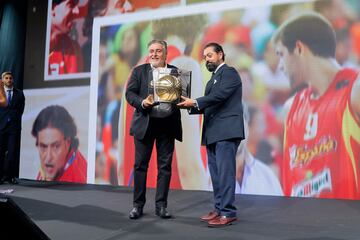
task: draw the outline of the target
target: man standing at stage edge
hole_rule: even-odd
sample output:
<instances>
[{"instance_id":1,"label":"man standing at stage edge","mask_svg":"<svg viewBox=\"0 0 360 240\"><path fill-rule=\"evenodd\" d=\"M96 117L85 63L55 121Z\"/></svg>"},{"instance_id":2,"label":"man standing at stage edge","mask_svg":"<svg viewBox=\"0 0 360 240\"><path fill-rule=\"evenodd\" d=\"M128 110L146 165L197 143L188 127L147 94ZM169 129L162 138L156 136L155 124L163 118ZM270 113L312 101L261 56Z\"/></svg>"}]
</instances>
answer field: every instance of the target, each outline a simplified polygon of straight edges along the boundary
<instances>
[{"instance_id":1,"label":"man standing at stage edge","mask_svg":"<svg viewBox=\"0 0 360 240\"><path fill-rule=\"evenodd\" d=\"M0 184L6 181L13 184L17 183L17 179L19 172L19 158L20 146L21 124L22 115L24 111L25 99L23 92L21 90L14 88L14 82L13 75L9 70L1 74L2 81L6 95L7 103L5 107L0 107Z\"/></svg>"},{"instance_id":2,"label":"man standing at stage edge","mask_svg":"<svg viewBox=\"0 0 360 240\"><path fill-rule=\"evenodd\" d=\"M167 210L167 200L171 176L171 166L175 143L175 139L182 141L182 131L180 110L171 104L165 103L155 104L152 94L149 94L149 85L153 78L153 70L160 68L176 68L173 66L166 64L167 50L167 42L159 40L153 40L148 43L149 63L140 65L134 68L127 85L126 94L126 99L135 109L130 129L130 134L134 136L135 150L133 208L129 215L129 219L137 219L143 215L143 210L146 200L146 185L147 171L155 140L156 140L157 160L157 168L158 170L156 196L155 203L156 207L155 214L162 218L170 218L171 214Z\"/></svg>"},{"instance_id":3,"label":"man standing at stage edge","mask_svg":"<svg viewBox=\"0 0 360 240\"><path fill-rule=\"evenodd\" d=\"M182 96L183 101L177 105L180 107L190 108L189 113L191 114L204 113L204 119L202 137L202 144L206 145L208 162L213 188L215 204L214 209L208 214L200 219L207 222L209 227L221 227L232 224L236 219L236 208L234 204L235 198L236 170L236 154L240 141L244 139L244 130L242 100L242 83L240 77L235 69L225 64L225 55L221 46L216 43L208 43L204 49L203 54L207 69L213 73L205 88L205 95L194 100Z\"/></svg>"}]
</instances>

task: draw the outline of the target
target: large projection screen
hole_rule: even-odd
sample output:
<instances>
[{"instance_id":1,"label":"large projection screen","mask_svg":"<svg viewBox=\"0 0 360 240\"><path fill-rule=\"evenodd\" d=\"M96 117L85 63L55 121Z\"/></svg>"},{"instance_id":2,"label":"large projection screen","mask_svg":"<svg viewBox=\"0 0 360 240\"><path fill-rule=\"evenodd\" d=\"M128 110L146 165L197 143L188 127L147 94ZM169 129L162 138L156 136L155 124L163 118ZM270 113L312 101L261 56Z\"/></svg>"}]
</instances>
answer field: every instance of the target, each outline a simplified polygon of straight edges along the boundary
<instances>
[{"instance_id":1,"label":"large projection screen","mask_svg":"<svg viewBox=\"0 0 360 240\"><path fill-rule=\"evenodd\" d=\"M236 193L348 199L360 199L360 120L358 95L360 84L357 75L360 60L360 2L351 0L307 0L201 1L157 0L155 6L142 6L133 11L128 4L123 12L116 11L107 4L106 11L94 15L90 25L91 33L86 39L80 36L85 17L77 19L76 27L68 35L79 42L79 46L86 47L88 68L73 72L50 72L50 48L52 0L49 0L46 44L45 51L44 82L58 98L44 94L45 99L49 98L52 104L63 105L73 116L79 127L80 150L87 162L87 183L132 186L133 180L134 148L133 139L129 134L133 111L125 99L126 82L133 67L147 62L147 43L152 39L162 39L168 42L168 63L192 72L191 96L195 98L203 95L204 87L210 76L203 59L203 48L207 42L218 42L223 46L227 64L234 67L241 75L247 137L240 145L237 156L237 180ZM295 78L284 71L284 59L279 57L278 50L271 40L281 25L294 17L314 12L328 21L336 37L334 56L328 57L339 74L320 84L305 77L317 71L322 78L322 61L314 61L312 66L301 71L293 64L297 73ZM212 189L207 163L206 148L200 145L202 117L189 115L182 109L183 143L176 142L172 173L171 189L208 190ZM39 158L31 131L31 125L35 112L50 104L40 104L42 96L40 88L27 91L27 103L22 140L25 147L21 154L20 176L35 180L39 170ZM148 172L148 187L156 187L156 153L153 153ZM60 81L90 77L90 86L71 87L71 81ZM63 99L71 98L70 88L79 88L82 94L73 96L75 101L65 104ZM310 31L303 35L316 40L323 36L318 32ZM313 90L325 85L322 97L314 98ZM327 38L313 45L320 47L329 43ZM310 49L298 42L296 46L310 53ZM80 7L91 1L79 0ZM125 2L132 3L147 2L134 0ZM69 88L57 88L64 83ZM307 105L301 102L307 99Z\"/></svg>"}]
</instances>

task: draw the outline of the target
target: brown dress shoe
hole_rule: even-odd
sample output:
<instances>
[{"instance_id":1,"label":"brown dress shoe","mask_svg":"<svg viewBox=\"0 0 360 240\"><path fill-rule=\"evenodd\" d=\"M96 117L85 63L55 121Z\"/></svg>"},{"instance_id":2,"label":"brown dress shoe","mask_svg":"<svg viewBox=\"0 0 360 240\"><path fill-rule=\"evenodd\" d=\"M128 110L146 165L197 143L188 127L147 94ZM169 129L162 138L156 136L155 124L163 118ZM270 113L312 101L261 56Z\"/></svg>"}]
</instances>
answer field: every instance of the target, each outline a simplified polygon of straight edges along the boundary
<instances>
[{"instance_id":1,"label":"brown dress shoe","mask_svg":"<svg viewBox=\"0 0 360 240\"><path fill-rule=\"evenodd\" d=\"M208 222L208 227L223 227L229 225L230 225L235 221L238 219L235 217L220 216Z\"/></svg>"},{"instance_id":2,"label":"brown dress shoe","mask_svg":"<svg viewBox=\"0 0 360 240\"><path fill-rule=\"evenodd\" d=\"M216 211L214 210L205 215L200 218L202 220L200 221L208 222L214 219L219 216L219 213Z\"/></svg>"}]
</instances>

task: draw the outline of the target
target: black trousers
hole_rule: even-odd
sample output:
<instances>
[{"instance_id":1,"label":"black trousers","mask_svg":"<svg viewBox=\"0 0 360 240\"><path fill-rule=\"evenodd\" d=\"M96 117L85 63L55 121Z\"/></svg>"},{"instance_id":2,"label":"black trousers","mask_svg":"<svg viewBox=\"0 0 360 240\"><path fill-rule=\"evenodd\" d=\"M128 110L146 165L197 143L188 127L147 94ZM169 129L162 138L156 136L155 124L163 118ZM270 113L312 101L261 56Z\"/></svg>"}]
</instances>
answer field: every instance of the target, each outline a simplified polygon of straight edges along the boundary
<instances>
[{"instance_id":1,"label":"black trousers","mask_svg":"<svg viewBox=\"0 0 360 240\"><path fill-rule=\"evenodd\" d=\"M157 182L155 202L156 207L167 207L167 200L171 177L171 167L175 141L174 135L169 122L164 119L151 118L150 120L148 129L144 139L138 139L134 138L135 148L134 180L134 192L133 205L136 207L143 207L146 202L146 186L147 172L154 144L154 142L156 143L157 157Z\"/></svg>"},{"instance_id":2,"label":"black trousers","mask_svg":"<svg viewBox=\"0 0 360 240\"><path fill-rule=\"evenodd\" d=\"M15 131L6 127L0 131L0 179L5 179L9 180L19 176L19 172L20 142L20 131Z\"/></svg>"}]
</instances>

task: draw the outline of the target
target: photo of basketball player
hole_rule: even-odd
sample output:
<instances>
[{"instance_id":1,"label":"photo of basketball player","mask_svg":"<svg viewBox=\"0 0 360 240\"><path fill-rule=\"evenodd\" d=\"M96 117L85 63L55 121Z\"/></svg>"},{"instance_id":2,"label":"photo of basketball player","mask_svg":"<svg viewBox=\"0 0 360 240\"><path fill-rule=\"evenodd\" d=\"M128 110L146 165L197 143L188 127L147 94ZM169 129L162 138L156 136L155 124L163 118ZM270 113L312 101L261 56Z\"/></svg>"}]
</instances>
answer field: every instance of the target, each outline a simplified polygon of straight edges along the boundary
<instances>
[{"instance_id":1,"label":"photo of basketball player","mask_svg":"<svg viewBox=\"0 0 360 240\"><path fill-rule=\"evenodd\" d=\"M81 48L78 42L70 37L70 33L75 19L80 17L79 0L53 0L51 7L51 25L49 54L48 65L48 71L50 75L55 75L82 72L83 70L83 57L81 53Z\"/></svg>"},{"instance_id":2,"label":"photo of basketball player","mask_svg":"<svg viewBox=\"0 0 360 240\"><path fill-rule=\"evenodd\" d=\"M48 5L49 5L48 16L49 21L47 37L47 42L45 72L45 80L56 80L80 78L84 78L89 77L91 62L92 29L94 18L99 17L124 14L131 12L149 10L159 8L176 6L180 4L180 0L158 0L150 1L128 0L49 0Z\"/></svg>"},{"instance_id":3,"label":"photo of basketball player","mask_svg":"<svg viewBox=\"0 0 360 240\"><path fill-rule=\"evenodd\" d=\"M77 127L73 118L67 110L63 106L57 105L50 105L40 111L33 124L31 133L35 139L35 144L38 150L41 166L36 180L51 181L62 181L83 183L87 183L87 162L82 153L78 150L79 144L79 140L77 136Z\"/></svg>"},{"instance_id":4,"label":"photo of basketball player","mask_svg":"<svg viewBox=\"0 0 360 240\"><path fill-rule=\"evenodd\" d=\"M342 68L335 59L336 41L334 29L328 20L316 13L307 13L291 19L280 26L273 38L276 48L276 52L280 59L280 67L291 81L308 83L308 87L296 93L286 112L282 174L282 184L286 196L354 199L358 199L360 195L360 170L359 166L360 152L360 80L358 71L348 68Z\"/></svg>"},{"instance_id":5,"label":"photo of basketball player","mask_svg":"<svg viewBox=\"0 0 360 240\"><path fill-rule=\"evenodd\" d=\"M129 134L130 123L133 110L123 101L123 90L132 67L146 62L143 45L153 38L168 41L168 62L181 68L192 71L192 87L191 95L197 96L202 94L209 76L200 52L203 43L214 41L222 43L227 53L226 63L235 67L242 79L244 86L243 96L249 107L249 133L246 144L247 154L239 157L249 164L255 163L250 159L256 159L269 170L256 178L264 177L267 173L280 183L286 196L333 197L358 199L360 196L348 192L356 193L358 188L358 168L356 159L359 159L358 107L356 70L359 66L359 56L353 45L348 43L354 23L341 14L346 24L342 30L328 23L330 31L340 38L324 33L314 24L305 32L295 26L289 27L302 33L294 45L286 47L288 43L282 41L282 35L286 22L291 17L306 13L313 8L316 1L309 3L296 3L274 4L261 8L249 8L246 3L237 4L238 9L229 10L231 1L224 1L220 3L210 3L206 13L199 11L192 14L190 10L198 10L194 3L183 8L189 8L189 15L183 16L183 12L179 13L177 8L155 11L159 15L147 16L139 21L136 13L129 19L103 17L96 22L95 32L98 37L99 49L92 60L99 59L99 63L91 77L91 89L98 94L90 97L97 100L90 106L97 106L91 113L97 120L91 129L96 136L96 151L88 154L90 158L96 157L96 183L114 184L132 186L133 153L134 149ZM174 156L171 188L205 190L212 189L209 181L206 151L199 144L199 136L202 119L188 117L186 113L182 116L184 142L176 144ZM305 91L311 91L311 100L318 98L321 109L307 108L299 114L292 113L304 106L303 103L293 104L297 99L301 99ZM154 187L156 182L156 165L149 164L148 187ZM276 192L266 187L265 181L253 182L257 189L265 188L271 195ZM304 140L305 131L319 133L311 140ZM294 125L294 119L305 118L303 126ZM240 189L246 189L245 175L239 182ZM337 54L337 45L342 45L341 54ZM240 173L253 166L238 169ZM319 170L330 169L331 174L323 172ZM326 19L325 15L319 14L317 18ZM323 69L332 69L333 75ZM312 164L319 164L314 167L307 167ZM336 90L329 91L334 85ZM299 173L302 177L293 177ZM337 159L330 163L330 158ZM343 1L344 7L349 3ZM336 139L336 147L332 145ZM248 190L256 189L251 186ZM309 186L307 180L312 181Z\"/></svg>"},{"instance_id":6,"label":"photo of basketball player","mask_svg":"<svg viewBox=\"0 0 360 240\"><path fill-rule=\"evenodd\" d=\"M22 178L47 181L60 181L86 183L88 178L87 170L90 164L87 159L88 141L88 115L81 111L88 108L89 90L87 87L65 87L63 88L46 88L26 90L24 91L27 101L23 114L20 160L19 177ZM91 179L93 174L89 174Z\"/></svg>"}]
</instances>

